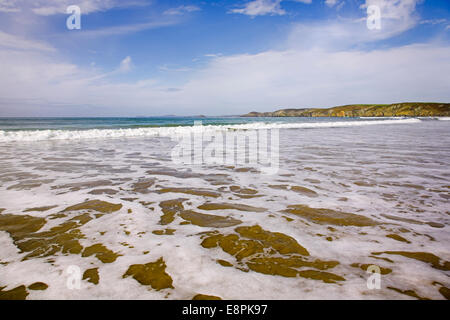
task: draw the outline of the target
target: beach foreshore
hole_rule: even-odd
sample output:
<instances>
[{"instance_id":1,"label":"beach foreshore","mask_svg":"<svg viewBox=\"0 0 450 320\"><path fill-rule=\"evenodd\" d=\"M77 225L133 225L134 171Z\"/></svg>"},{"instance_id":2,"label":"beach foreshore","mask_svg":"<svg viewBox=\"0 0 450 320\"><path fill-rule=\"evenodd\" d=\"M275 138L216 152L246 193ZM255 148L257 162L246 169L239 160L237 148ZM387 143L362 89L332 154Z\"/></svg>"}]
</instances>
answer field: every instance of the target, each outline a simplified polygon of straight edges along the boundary
<instances>
[{"instance_id":1,"label":"beach foreshore","mask_svg":"<svg viewBox=\"0 0 450 320\"><path fill-rule=\"evenodd\" d=\"M186 165L174 163L170 156L176 142L165 136L126 136L105 138L1 142L0 170L0 299L190 299L194 298L249 299L444 299L449 297L448 276L450 269L449 197L450 134L448 121L422 121L364 126L298 128L281 128L279 169L276 174L264 174L251 165ZM374 266L379 268L380 288L374 288L367 284Z\"/></svg>"}]
</instances>

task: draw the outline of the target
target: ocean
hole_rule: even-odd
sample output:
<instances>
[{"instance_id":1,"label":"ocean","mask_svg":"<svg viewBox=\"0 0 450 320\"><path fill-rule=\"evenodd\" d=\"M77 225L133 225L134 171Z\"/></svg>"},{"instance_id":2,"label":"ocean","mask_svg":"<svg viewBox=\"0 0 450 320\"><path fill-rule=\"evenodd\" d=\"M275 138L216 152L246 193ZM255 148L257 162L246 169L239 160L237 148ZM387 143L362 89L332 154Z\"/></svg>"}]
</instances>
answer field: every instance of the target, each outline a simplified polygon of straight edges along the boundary
<instances>
[{"instance_id":1,"label":"ocean","mask_svg":"<svg viewBox=\"0 0 450 320\"><path fill-rule=\"evenodd\" d=\"M450 285L450 226L450 123L448 118L340 118L143 117L139 118L0 118L0 293L32 299L191 299L199 294L231 299L443 299ZM232 158L222 157L228 149L222 146L229 136L249 138L235 148ZM181 146L189 148L180 162L173 151ZM259 162L266 155L266 145L270 150L266 163ZM266 132L269 137L267 145L261 143ZM208 145L214 156L204 156ZM200 147L195 137L202 137ZM195 155L200 148L200 161Z\"/></svg>"}]
</instances>

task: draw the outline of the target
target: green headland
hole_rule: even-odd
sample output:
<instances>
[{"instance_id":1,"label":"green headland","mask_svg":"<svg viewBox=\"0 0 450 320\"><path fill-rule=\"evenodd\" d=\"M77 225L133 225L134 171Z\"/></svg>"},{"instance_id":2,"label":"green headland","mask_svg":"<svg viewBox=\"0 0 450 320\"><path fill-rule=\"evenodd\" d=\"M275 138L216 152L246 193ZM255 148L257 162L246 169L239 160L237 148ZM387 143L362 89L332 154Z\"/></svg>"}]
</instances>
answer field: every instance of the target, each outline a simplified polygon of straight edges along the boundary
<instances>
[{"instance_id":1,"label":"green headland","mask_svg":"<svg viewBox=\"0 0 450 320\"><path fill-rule=\"evenodd\" d=\"M406 117L425 117L450 116L450 103L411 103L382 104L359 104L340 106L329 108L314 108L292 109L282 109L272 112L251 112L241 116L244 117Z\"/></svg>"}]
</instances>

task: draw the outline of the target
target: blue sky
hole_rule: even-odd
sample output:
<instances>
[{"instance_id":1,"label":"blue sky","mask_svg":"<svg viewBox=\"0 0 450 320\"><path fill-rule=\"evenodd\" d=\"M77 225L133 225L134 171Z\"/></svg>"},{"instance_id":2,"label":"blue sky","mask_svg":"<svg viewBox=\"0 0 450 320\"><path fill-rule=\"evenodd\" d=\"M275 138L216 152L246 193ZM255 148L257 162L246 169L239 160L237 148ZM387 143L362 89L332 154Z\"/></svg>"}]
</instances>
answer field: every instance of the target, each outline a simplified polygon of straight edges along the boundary
<instances>
[{"instance_id":1,"label":"blue sky","mask_svg":"<svg viewBox=\"0 0 450 320\"><path fill-rule=\"evenodd\" d=\"M450 101L450 0L245 0L241 1L81 0L37 0L32 2L24 0L0 0L0 116L126 116L175 114L179 115L198 114L214 115L240 114L255 110L270 111L280 108L326 107L355 103L391 103L405 101ZM68 30L66 7L77 4L81 9L81 30ZM368 30L367 23L367 6L376 6L381 12L381 30Z\"/></svg>"}]
</instances>

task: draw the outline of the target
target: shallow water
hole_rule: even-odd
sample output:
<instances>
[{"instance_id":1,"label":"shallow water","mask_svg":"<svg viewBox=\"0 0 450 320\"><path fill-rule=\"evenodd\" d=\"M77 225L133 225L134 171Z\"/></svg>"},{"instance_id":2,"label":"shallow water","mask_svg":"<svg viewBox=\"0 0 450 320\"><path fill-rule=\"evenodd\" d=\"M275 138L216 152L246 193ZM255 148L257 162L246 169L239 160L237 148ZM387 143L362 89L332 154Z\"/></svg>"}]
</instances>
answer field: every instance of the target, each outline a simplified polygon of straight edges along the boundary
<instances>
[{"instance_id":1,"label":"shallow water","mask_svg":"<svg viewBox=\"0 0 450 320\"><path fill-rule=\"evenodd\" d=\"M170 155L175 143L167 132L178 128L134 128L131 134L92 134L99 131L70 131L66 129L38 134L33 131L3 131L0 147L0 289L0 294L30 299L93 299L97 298L164 299L190 299L199 294L231 299L442 299L450 286L449 215L450 181L450 125L449 121L377 119L371 125L359 124L328 124L330 119L290 121L230 123L233 129L280 127L280 163L278 174L268 175L243 166L191 166L172 163ZM368 264L381 267L381 290L367 289ZM66 282L73 276L71 265L81 272L80 289L70 289ZM33 290L30 286L39 281L49 286L43 290ZM193 127L182 127L185 134Z\"/></svg>"}]
</instances>

